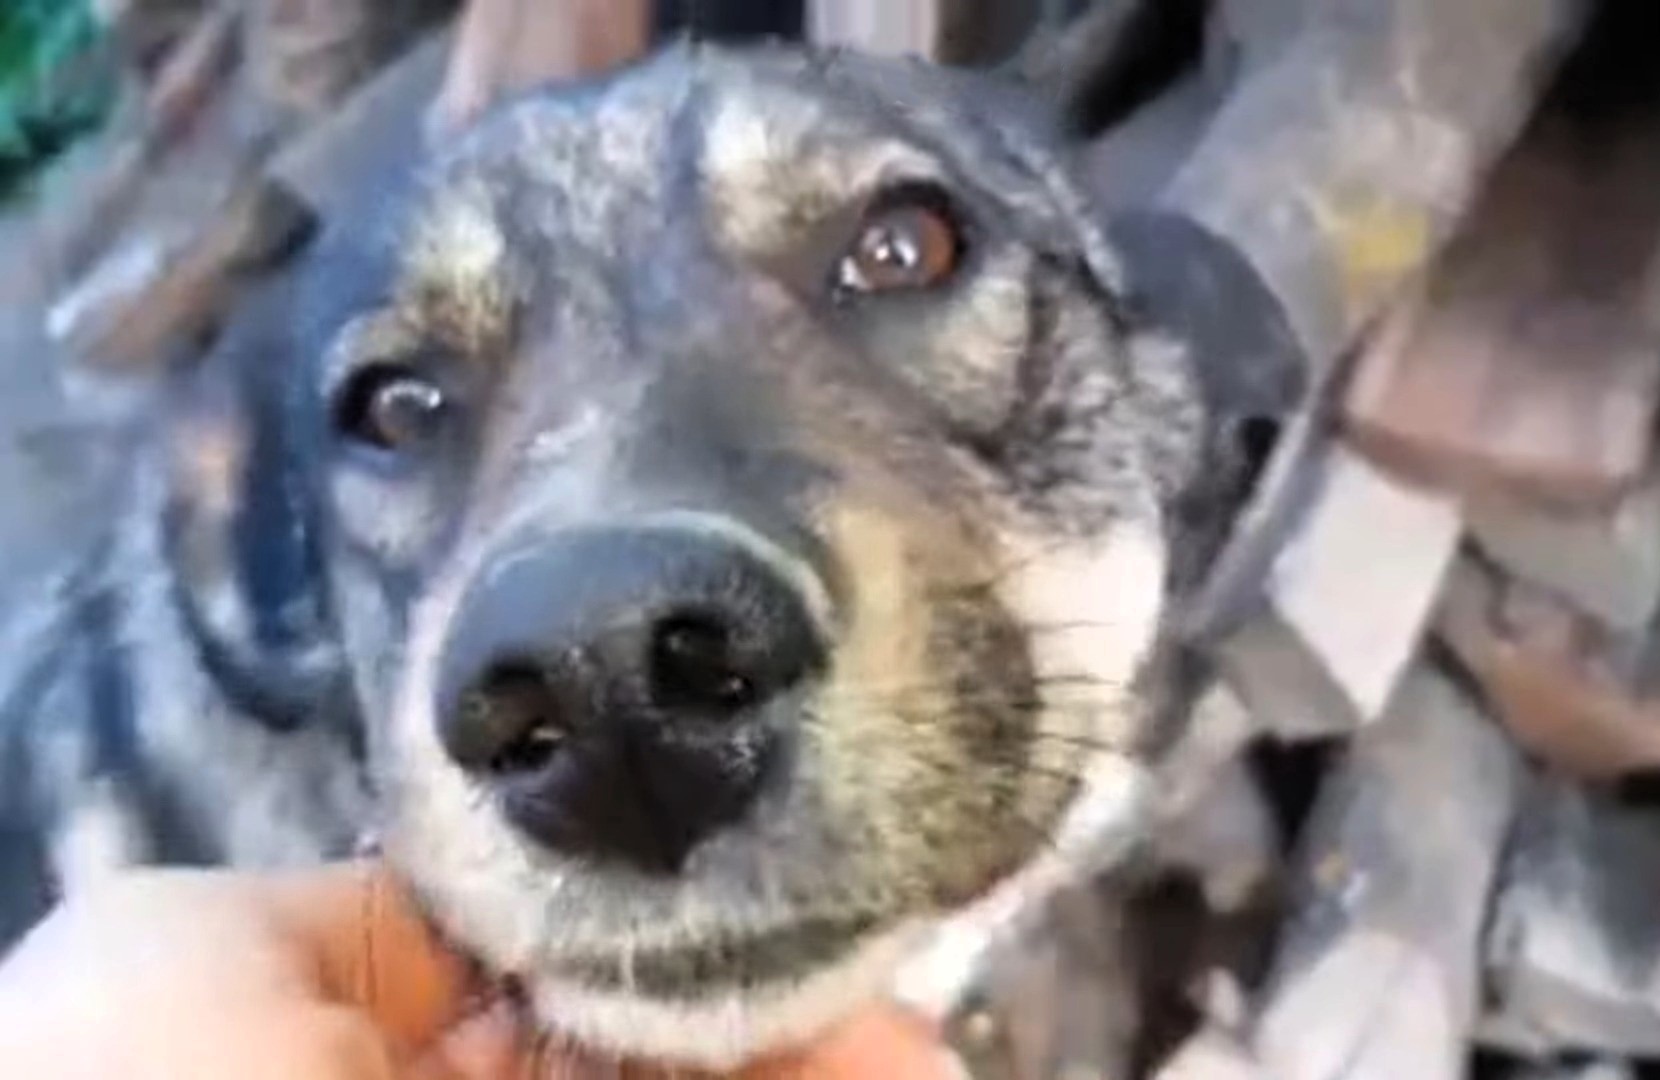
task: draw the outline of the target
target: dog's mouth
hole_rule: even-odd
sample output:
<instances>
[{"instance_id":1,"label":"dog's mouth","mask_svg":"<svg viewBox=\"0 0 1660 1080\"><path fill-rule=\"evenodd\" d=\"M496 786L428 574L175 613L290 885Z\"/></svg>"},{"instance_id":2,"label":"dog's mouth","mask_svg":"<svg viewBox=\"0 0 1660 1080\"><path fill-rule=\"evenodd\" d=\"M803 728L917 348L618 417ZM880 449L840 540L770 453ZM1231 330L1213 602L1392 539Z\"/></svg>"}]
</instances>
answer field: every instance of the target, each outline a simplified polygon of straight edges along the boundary
<instances>
[{"instance_id":1,"label":"dog's mouth","mask_svg":"<svg viewBox=\"0 0 1660 1080\"><path fill-rule=\"evenodd\" d=\"M814 917L759 933L749 930L730 936L670 947L632 948L612 954L589 953L559 961L555 970L563 979L598 992L621 992L669 1001L705 998L712 992L743 993L789 983L837 965L854 953L860 944L884 926L884 919L873 913L841 913L831 916Z\"/></svg>"}]
</instances>

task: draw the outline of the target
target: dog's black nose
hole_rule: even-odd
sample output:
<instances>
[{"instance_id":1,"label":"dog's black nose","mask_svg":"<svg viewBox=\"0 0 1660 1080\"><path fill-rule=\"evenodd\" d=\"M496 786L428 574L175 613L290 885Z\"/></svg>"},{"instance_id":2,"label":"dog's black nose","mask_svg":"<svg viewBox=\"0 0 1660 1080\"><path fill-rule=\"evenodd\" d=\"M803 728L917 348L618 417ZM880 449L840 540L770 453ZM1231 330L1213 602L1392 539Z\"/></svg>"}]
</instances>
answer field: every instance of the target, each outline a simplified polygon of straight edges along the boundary
<instances>
[{"instance_id":1,"label":"dog's black nose","mask_svg":"<svg viewBox=\"0 0 1660 1080\"><path fill-rule=\"evenodd\" d=\"M800 592L745 546L698 531L616 528L549 536L502 555L463 599L441 665L437 713L442 743L455 762L495 789L510 820L541 843L566 853L620 859L652 871L674 872L701 839L739 819L782 768L790 726L778 698L823 665L823 651Z\"/></svg>"}]
</instances>

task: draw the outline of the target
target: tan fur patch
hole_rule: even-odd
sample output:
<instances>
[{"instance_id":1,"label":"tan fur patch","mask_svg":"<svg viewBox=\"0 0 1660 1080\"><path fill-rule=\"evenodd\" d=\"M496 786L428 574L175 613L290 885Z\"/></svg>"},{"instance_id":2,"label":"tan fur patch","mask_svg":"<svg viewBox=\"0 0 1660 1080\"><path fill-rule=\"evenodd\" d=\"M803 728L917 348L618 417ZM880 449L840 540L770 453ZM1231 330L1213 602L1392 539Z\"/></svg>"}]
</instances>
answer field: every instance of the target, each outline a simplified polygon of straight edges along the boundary
<instances>
[{"instance_id":1,"label":"tan fur patch","mask_svg":"<svg viewBox=\"0 0 1660 1080\"><path fill-rule=\"evenodd\" d=\"M439 337L467 355L479 355L507 336L515 304L508 244L493 208L490 190L482 180L470 178L454 181L430 203L411 231L405 250L399 305L413 312Z\"/></svg>"},{"instance_id":2,"label":"tan fur patch","mask_svg":"<svg viewBox=\"0 0 1660 1080\"><path fill-rule=\"evenodd\" d=\"M768 99L736 98L724 101L712 117L706 138L705 188L718 238L731 250L759 256L769 255L799 236L804 226L884 183L939 178L941 164L915 148L896 141L861 137L852 131L837 131L813 102L777 93Z\"/></svg>"},{"instance_id":3,"label":"tan fur patch","mask_svg":"<svg viewBox=\"0 0 1660 1080\"><path fill-rule=\"evenodd\" d=\"M845 599L844 631L835 653L834 664L807 731L830 813L835 820L862 821L871 834L866 856L882 857L894 892L907 893L912 877L926 876L935 837L956 827L950 809L896 801L888 793L918 791L938 784L939 764L955 753L948 734L920 723L910 725L902 735L895 729L905 722L894 706L909 703L919 709L935 701L928 654L929 612L919 599L910 537L895 519L849 502L828 507L819 526L828 543L848 561L851 595ZM944 822L932 820L940 812L947 816Z\"/></svg>"}]
</instances>

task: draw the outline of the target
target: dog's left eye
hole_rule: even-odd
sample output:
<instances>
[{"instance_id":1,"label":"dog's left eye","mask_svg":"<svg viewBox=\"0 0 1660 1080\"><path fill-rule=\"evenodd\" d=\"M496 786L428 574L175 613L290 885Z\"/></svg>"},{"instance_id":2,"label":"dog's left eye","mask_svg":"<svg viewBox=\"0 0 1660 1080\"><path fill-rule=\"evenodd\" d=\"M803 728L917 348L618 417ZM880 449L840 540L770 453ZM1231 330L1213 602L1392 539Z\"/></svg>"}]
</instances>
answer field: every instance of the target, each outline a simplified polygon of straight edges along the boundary
<instances>
[{"instance_id":1,"label":"dog's left eye","mask_svg":"<svg viewBox=\"0 0 1660 1080\"><path fill-rule=\"evenodd\" d=\"M928 288L942 284L952 276L960 262L964 245L958 223L941 199L910 194L886 202L865 217L852 247L845 253L836 269L835 288L841 294L865 294Z\"/></svg>"},{"instance_id":2,"label":"dog's left eye","mask_svg":"<svg viewBox=\"0 0 1660 1080\"><path fill-rule=\"evenodd\" d=\"M436 434L446 412L447 398L440 387L417 373L395 365L377 365L359 372L347 381L336 402L335 421L337 429L348 438L384 450L403 450L425 442Z\"/></svg>"}]
</instances>

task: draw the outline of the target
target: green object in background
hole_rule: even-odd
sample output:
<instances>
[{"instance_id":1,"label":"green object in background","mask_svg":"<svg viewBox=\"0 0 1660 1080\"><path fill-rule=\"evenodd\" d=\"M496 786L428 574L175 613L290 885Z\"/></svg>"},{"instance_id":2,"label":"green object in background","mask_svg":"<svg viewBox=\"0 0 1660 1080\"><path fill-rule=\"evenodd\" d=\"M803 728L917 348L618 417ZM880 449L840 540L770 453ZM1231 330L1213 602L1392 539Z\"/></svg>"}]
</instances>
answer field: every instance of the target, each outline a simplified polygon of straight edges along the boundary
<instances>
[{"instance_id":1,"label":"green object in background","mask_svg":"<svg viewBox=\"0 0 1660 1080\"><path fill-rule=\"evenodd\" d=\"M99 63L100 27L86 0L0 0L0 201L16 196L40 169L81 136L95 129L105 116L114 97L114 81L107 64Z\"/></svg>"}]
</instances>

